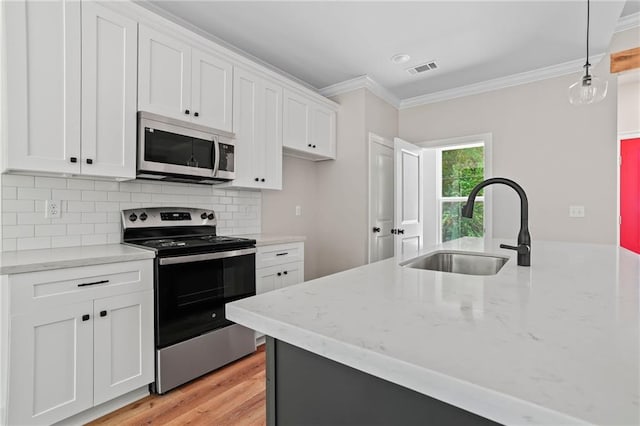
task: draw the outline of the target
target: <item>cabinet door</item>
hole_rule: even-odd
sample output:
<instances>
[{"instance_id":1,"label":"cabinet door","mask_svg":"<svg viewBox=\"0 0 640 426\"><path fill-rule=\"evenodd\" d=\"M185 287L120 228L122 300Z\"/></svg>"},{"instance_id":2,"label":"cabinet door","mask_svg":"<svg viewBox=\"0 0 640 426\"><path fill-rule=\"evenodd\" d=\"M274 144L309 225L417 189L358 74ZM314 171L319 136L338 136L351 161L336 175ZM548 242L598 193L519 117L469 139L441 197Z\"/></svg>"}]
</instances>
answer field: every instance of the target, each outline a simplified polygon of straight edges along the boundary
<instances>
[{"instance_id":1,"label":"cabinet door","mask_svg":"<svg viewBox=\"0 0 640 426\"><path fill-rule=\"evenodd\" d=\"M304 281L304 267L302 262L296 262L283 265L281 267L282 274L281 287L289 287L287 286L298 284Z\"/></svg>"},{"instance_id":2,"label":"cabinet door","mask_svg":"<svg viewBox=\"0 0 640 426\"><path fill-rule=\"evenodd\" d=\"M136 22L94 2L84 2L82 6L82 162L81 169L83 174L134 179L136 174L136 126L137 26Z\"/></svg>"},{"instance_id":3,"label":"cabinet door","mask_svg":"<svg viewBox=\"0 0 640 426\"><path fill-rule=\"evenodd\" d=\"M266 189L282 189L282 89L276 84L267 81L249 72L236 68L234 76L234 132L236 136L236 178L231 186Z\"/></svg>"},{"instance_id":4,"label":"cabinet door","mask_svg":"<svg viewBox=\"0 0 640 426\"><path fill-rule=\"evenodd\" d=\"M191 115L191 50L190 46L170 36L156 31L141 24L139 28L138 95L138 105L140 110L156 113L181 120L190 119Z\"/></svg>"},{"instance_id":5,"label":"cabinet door","mask_svg":"<svg viewBox=\"0 0 640 426\"><path fill-rule=\"evenodd\" d=\"M232 75L233 69L232 64L214 56L197 49L192 49L192 120L196 123L226 131L232 132Z\"/></svg>"},{"instance_id":6,"label":"cabinet door","mask_svg":"<svg viewBox=\"0 0 640 426\"><path fill-rule=\"evenodd\" d=\"M279 273L281 274L281 270L279 266L273 267L256 269L256 293L261 294L267 292L272 291L280 287L281 275L277 275Z\"/></svg>"},{"instance_id":7,"label":"cabinet door","mask_svg":"<svg viewBox=\"0 0 640 426\"><path fill-rule=\"evenodd\" d=\"M154 377L153 306L153 291L146 291L94 300L94 329L95 337L94 352L95 358L94 381L94 404L97 405L128 392L151 383Z\"/></svg>"},{"instance_id":8,"label":"cabinet door","mask_svg":"<svg viewBox=\"0 0 640 426\"><path fill-rule=\"evenodd\" d=\"M4 2L6 30L7 97L8 101L7 116L7 156L4 162L4 169L64 173L80 173L80 144L81 50L81 13L79 1L57 1L39 2L23 1Z\"/></svg>"},{"instance_id":9,"label":"cabinet door","mask_svg":"<svg viewBox=\"0 0 640 426\"><path fill-rule=\"evenodd\" d=\"M51 424L91 407L93 402L93 317L93 301L80 303L42 310L33 314L16 316L11 319L10 332L11 337L10 354L8 424L24 425L33 424ZM82 319L83 315L89 316L87 320Z\"/></svg>"},{"instance_id":10,"label":"cabinet door","mask_svg":"<svg viewBox=\"0 0 640 426\"><path fill-rule=\"evenodd\" d=\"M310 142L316 154L331 158L335 158L336 136L336 113L327 108L320 106L312 106L311 111Z\"/></svg>"},{"instance_id":11,"label":"cabinet door","mask_svg":"<svg viewBox=\"0 0 640 426\"><path fill-rule=\"evenodd\" d=\"M284 123L284 135L283 144L288 147L300 150L306 151L311 149L310 132L310 110L309 103L307 99L295 93L285 89L284 92L284 109L283 113Z\"/></svg>"}]
</instances>

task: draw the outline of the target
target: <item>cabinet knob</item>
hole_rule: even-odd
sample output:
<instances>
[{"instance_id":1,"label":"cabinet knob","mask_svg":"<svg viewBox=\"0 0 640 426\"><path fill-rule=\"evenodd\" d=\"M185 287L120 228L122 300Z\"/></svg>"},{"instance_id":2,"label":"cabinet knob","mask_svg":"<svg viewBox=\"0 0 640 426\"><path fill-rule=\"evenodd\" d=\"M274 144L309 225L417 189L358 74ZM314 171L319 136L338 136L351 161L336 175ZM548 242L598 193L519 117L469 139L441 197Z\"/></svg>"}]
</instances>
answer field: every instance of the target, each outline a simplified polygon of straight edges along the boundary
<instances>
[{"instance_id":1,"label":"cabinet knob","mask_svg":"<svg viewBox=\"0 0 640 426\"><path fill-rule=\"evenodd\" d=\"M84 314L82 317L82 321L88 321L90 319L90 315L88 314Z\"/></svg>"},{"instance_id":2,"label":"cabinet knob","mask_svg":"<svg viewBox=\"0 0 640 426\"><path fill-rule=\"evenodd\" d=\"M255 180L257 183L260 179L256 177Z\"/></svg>"},{"instance_id":3,"label":"cabinet knob","mask_svg":"<svg viewBox=\"0 0 640 426\"><path fill-rule=\"evenodd\" d=\"M189 115L190 114L190 110L188 109L186 109L185 112L186 115Z\"/></svg>"},{"instance_id":4,"label":"cabinet knob","mask_svg":"<svg viewBox=\"0 0 640 426\"><path fill-rule=\"evenodd\" d=\"M78 159L77 161L77 157L70 157L70 162L73 163L77 163Z\"/></svg>"},{"instance_id":5,"label":"cabinet knob","mask_svg":"<svg viewBox=\"0 0 640 426\"><path fill-rule=\"evenodd\" d=\"M102 310L102 312L101 310L99 314L100 316L101 317L105 317L107 316L107 312L106 310Z\"/></svg>"},{"instance_id":6,"label":"cabinet knob","mask_svg":"<svg viewBox=\"0 0 640 426\"><path fill-rule=\"evenodd\" d=\"M277 276L281 276L283 274L279 272L278 271Z\"/></svg>"},{"instance_id":7,"label":"cabinet knob","mask_svg":"<svg viewBox=\"0 0 640 426\"><path fill-rule=\"evenodd\" d=\"M312 145L313 148L317 148L316 147L315 143L314 145Z\"/></svg>"},{"instance_id":8,"label":"cabinet knob","mask_svg":"<svg viewBox=\"0 0 640 426\"><path fill-rule=\"evenodd\" d=\"M198 117L199 115L198 111L197 113L196 111L194 114L195 117Z\"/></svg>"},{"instance_id":9,"label":"cabinet knob","mask_svg":"<svg viewBox=\"0 0 640 426\"><path fill-rule=\"evenodd\" d=\"M93 160L89 158L87 158L86 161L86 163L91 165L92 163L93 165Z\"/></svg>"},{"instance_id":10,"label":"cabinet knob","mask_svg":"<svg viewBox=\"0 0 640 426\"><path fill-rule=\"evenodd\" d=\"M308 147L312 147L312 144L308 144Z\"/></svg>"},{"instance_id":11,"label":"cabinet knob","mask_svg":"<svg viewBox=\"0 0 640 426\"><path fill-rule=\"evenodd\" d=\"M261 182L265 182L265 178L261 178Z\"/></svg>"},{"instance_id":12,"label":"cabinet knob","mask_svg":"<svg viewBox=\"0 0 640 426\"><path fill-rule=\"evenodd\" d=\"M288 274L288 271L284 271L283 274L286 275Z\"/></svg>"}]
</instances>

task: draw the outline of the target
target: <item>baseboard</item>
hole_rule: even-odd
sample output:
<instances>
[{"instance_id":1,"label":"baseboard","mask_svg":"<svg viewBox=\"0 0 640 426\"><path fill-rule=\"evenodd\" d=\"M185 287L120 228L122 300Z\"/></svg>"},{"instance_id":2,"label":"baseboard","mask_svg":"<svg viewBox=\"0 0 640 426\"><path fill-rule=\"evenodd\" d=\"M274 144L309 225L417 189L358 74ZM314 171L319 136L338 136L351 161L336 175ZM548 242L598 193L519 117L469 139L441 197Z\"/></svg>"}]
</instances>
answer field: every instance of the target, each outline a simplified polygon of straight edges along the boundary
<instances>
[{"instance_id":1,"label":"baseboard","mask_svg":"<svg viewBox=\"0 0 640 426\"><path fill-rule=\"evenodd\" d=\"M83 425L87 423L119 409L131 403L139 400L149 395L150 394L148 386L144 386L121 396L89 409L70 417L55 424L57 426Z\"/></svg>"}]
</instances>

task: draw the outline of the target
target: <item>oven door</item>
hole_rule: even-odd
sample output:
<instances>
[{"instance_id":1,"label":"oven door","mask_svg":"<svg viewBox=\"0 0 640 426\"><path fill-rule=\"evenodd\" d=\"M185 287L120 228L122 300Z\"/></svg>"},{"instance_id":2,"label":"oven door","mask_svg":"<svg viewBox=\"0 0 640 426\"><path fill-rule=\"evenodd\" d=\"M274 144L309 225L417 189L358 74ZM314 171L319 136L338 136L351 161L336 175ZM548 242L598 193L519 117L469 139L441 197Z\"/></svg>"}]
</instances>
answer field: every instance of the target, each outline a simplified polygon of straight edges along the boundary
<instances>
[{"instance_id":1,"label":"oven door","mask_svg":"<svg viewBox=\"0 0 640 426\"><path fill-rule=\"evenodd\" d=\"M162 348L214 330L234 323L225 318L225 304L238 299L255 295L255 248L228 251L159 258L156 285L156 337L157 347Z\"/></svg>"},{"instance_id":2,"label":"oven door","mask_svg":"<svg viewBox=\"0 0 640 426\"><path fill-rule=\"evenodd\" d=\"M216 175L219 159L219 146L215 135L158 121L146 119L140 119L139 126L138 173L148 173L191 176L211 178Z\"/></svg>"}]
</instances>

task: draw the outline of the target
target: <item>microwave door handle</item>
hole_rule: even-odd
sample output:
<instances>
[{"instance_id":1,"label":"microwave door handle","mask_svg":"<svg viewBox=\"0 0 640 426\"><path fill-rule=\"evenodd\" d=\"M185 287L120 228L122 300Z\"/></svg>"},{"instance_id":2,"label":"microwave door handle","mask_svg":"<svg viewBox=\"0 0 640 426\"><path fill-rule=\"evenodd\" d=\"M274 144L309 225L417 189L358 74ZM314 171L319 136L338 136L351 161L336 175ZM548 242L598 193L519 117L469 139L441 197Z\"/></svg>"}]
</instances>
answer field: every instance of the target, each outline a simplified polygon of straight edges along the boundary
<instances>
[{"instance_id":1,"label":"microwave door handle","mask_svg":"<svg viewBox=\"0 0 640 426\"><path fill-rule=\"evenodd\" d=\"M212 142L213 142L213 147L212 154L215 158L213 160L213 172L212 177L216 177L218 173L219 163L220 161L219 144L218 140L215 137Z\"/></svg>"}]
</instances>

